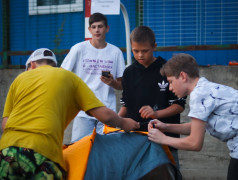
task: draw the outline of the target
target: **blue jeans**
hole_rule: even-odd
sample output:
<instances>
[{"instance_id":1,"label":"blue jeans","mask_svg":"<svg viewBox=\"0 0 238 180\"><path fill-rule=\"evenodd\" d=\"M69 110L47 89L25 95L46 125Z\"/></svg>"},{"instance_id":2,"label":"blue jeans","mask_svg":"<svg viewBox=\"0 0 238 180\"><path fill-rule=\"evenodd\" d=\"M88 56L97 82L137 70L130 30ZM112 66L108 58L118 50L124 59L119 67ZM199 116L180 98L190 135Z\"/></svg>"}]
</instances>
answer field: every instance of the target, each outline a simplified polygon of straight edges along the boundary
<instances>
[{"instance_id":1,"label":"blue jeans","mask_svg":"<svg viewBox=\"0 0 238 180\"><path fill-rule=\"evenodd\" d=\"M227 180L237 180L238 178L238 159L232 158L231 157L228 169L228 173Z\"/></svg>"},{"instance_id":2,"label":"blue jeans","mask_svg":"<svg viewBox=\"0 0 238 180\"><path fill-rule=\"evenodd\" d=\"M99 134L103 134L104 128L104 124L97 120L92 118L82 117L76 116L73 122L72 133L71 142L75 142L79 140L84 137L89 135L92 134L94 128L96 128L96 132Z\"/></svg>"},{"instance_id":3,"label":"blue jeans","mask_svg":"<svg viewBox=\"0 0 238 180\"><path fill-rule=\"evenodd\" d=\"M172 149L170 149L174 159L176 163L176 167L177 167L179 171L180 169L179 161L178 154L178 150Z\"/></svg>"}]
</instances>

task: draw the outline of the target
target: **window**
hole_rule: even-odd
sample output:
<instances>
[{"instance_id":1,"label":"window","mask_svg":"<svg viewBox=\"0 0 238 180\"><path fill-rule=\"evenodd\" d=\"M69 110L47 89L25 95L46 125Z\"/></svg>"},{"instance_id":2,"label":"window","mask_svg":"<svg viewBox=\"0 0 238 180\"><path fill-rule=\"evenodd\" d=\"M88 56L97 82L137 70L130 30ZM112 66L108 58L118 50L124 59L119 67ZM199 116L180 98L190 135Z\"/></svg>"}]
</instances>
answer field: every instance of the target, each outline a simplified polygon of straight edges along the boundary
<instances>
[{"instance_id":1,"label":"window","mask_svg":"<svg viewBox=\"0 0 238 180\"><path fill-rule=\"evenodd\" d=\"M29 15L49 14L72 12L76 12L83 11L83 0L29 0Z\"/></svg>"}]
</instances>

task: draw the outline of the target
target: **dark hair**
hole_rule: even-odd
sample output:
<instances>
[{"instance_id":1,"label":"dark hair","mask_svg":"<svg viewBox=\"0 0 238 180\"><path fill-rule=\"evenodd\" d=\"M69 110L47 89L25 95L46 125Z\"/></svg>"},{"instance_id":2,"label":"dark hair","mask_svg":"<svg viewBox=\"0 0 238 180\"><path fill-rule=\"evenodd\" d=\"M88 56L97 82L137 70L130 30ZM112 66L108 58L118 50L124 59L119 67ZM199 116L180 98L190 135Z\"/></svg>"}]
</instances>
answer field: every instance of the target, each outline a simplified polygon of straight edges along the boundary
<instances>
[{"instance_id":1,"label":"dark hair","mask_svg":"<svg viewBox=\"0 0 238 180\"><path fill-rule=\"evenodd\" d=\"M103 21L105 26L107 27L108 26L107 21L107 20L106 16L100 13L95 13L91 15L89 19L89 26L90 26L95 22Z\"/></svg>"},{"instance_id":2,"label":"dark hair","mask_svg":"<svg viewBox=\"0 0 238 180\"><path fill-rule=\"evenodd\" d=\"M131 43L133 40L133 42L142 43L149 42L152 47L156 46L155 45L155 37L154 33L149 27L145 26L140 26L136 27L132 32L131 31L130 38Z\"/></svg>"},{"instance_id":3,"label":"dark hair","mask_svg":"<svg viewBox=\"0 0 238 180\"><path fill-rule=\"evenodd\" d=\"M27 71L31 66L31 63L28 63L27 65L27 69L26 67Z\"/></svg>"},{"instance_id":4,"label":"dark hair","mask_svg":"<svg viewBox=\"0 0 238 180\"><path fill-rule=\"evenodd\" d=\"M180 54L176 54L164 64L160 70L161 75L164 76L175 76L177 79L180 75L180 72L184 72L187 73L190 78L195 78L199 77L199 68L197 63L194 57L188 54L182 53L178 53Z\"/></svg>"},{"instance_id":5,"label":"dark hair","mask_svg":"<svg viewBox=\"0 0 238 180\"><path fill-rule=\"evenodd\" d=\"M53 67L56 67L56 63L50 59L41 59L33 62L37 62L35 63L42 65L40 64L45 64L49 65ZM28 63L27 67L27 71L30 67L31 69L31 63Z\"/></svg>"},{"instance_id":6,"label":"dark hair","mask_svg":"<svg viewBox=\"0 0 238 180\"><path fill-rule=\"evenodd\" d=\"M56 64L53 60L49 59L42 59L35 61L36 63L42 65L40 64L45 64L49 65L53 67L56 67Z\"/></svg>"}]
</instances>

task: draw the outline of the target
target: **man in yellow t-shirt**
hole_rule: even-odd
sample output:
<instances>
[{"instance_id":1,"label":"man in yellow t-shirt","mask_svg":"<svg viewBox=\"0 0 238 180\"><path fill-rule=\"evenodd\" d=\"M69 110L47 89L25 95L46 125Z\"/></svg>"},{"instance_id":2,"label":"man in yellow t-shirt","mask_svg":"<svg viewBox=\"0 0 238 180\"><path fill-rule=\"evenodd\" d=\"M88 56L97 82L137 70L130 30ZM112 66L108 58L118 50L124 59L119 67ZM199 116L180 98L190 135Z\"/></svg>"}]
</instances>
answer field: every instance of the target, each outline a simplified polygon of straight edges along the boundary
<instances>
[{"instance_id":1,"label":"man in yellow t-shirt","mask_svg":"<svg viewBox=\"0 0 238 180\"><path fill-rule=\"evenodd\" d=\"M65 168L62 155L62 144L64 131L67 126L81 109L100 121L110 126L118 127L128 131L136 129L139 125L134 120L127 118L121 118L113 111L104 106L82 80L78 76L71 72L63 69L54 67L57 63L54 53L47 48L41 48L33 52L26 64L28 71L21 73L14 81L10 87L7 97L4 109L2 127L4 129L0 142L0 177L20 177L27 179L53 176L56 179L65 179Z\"/></svg>"}]
</instances>

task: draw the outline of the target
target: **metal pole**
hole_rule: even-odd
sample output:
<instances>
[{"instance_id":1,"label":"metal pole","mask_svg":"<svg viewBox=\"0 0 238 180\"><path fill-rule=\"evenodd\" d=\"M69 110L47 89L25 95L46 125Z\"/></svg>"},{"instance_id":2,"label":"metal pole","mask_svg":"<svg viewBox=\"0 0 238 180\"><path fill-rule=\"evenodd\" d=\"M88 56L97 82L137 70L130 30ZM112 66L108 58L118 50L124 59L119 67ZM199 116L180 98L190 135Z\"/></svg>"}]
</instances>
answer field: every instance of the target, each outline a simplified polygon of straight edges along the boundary
<instances>
[{"instance_id":1,"label":"metal pole","mask_svg":"<svg viewBox=\"0 0 238 180\"><path fill-rule=\"evenodd\" d=\"M131 65L132 61L131 63L131 51L130 36L130 28L128 14L124 5L122 5L124 4L120 2L120 8L123 14L124 19L125 23L126 37L126 45L127 61L127 66Z\"/></svg>"}]
</instances>

